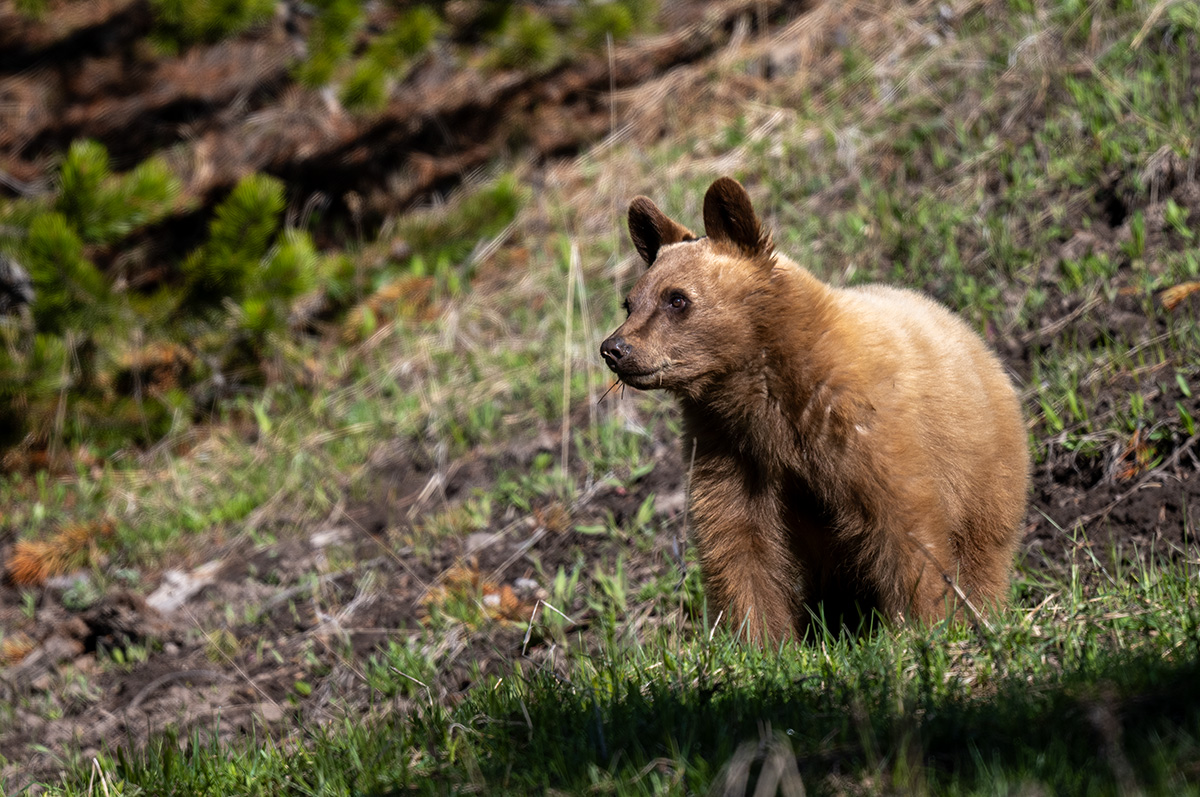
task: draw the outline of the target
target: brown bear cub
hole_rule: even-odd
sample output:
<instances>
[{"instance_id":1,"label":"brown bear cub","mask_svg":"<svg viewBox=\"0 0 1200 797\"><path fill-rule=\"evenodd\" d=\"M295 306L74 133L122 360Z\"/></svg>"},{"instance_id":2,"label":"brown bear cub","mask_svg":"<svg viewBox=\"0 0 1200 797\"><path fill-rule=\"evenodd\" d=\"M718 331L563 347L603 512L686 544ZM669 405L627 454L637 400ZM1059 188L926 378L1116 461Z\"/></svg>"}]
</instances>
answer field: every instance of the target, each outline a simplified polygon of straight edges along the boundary
<instances>
[{"instance_id":1,"label":"brown bear cub","mask_svg":"<svg viewBox=\"0 0 1200 797\"><path fill-rule=\"evenodd\" d=\"M712 618L718 615L752 640L778 640L803 635L812 616L824 617L831 628L856 624L876 611L887 619L930 622L953 615L967 602L977 609L1005 604L1014 552L1021 535L1029 476L1028 449L1018 399L999 362L970 327L945 308L914 292L883 286L832 288L775 250L740 183L722 177L707 190L703 211L706 236L699 237L666 216L646 197L636 197L628 208L631 238L649 268L627 296L628 319L602 344L601 355L623 383L636 388L670 390L682 404L684 461L691 464L689 509Z\"/></svg>"}]
</instances>

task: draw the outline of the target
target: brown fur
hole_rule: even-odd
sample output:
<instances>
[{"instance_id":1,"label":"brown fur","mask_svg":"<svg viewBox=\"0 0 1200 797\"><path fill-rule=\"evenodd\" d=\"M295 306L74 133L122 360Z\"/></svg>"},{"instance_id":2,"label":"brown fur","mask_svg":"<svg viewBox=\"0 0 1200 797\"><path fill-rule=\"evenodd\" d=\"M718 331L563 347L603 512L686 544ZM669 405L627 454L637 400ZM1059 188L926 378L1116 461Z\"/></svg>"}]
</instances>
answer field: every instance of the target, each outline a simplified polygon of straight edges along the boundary
<instances>
[{"instance_id":1,"label":"brown fur","mask_svg":"<svg viewBox=\"0 0 1200 797\"><path fill-rule=\"evenodd\" d=\"M629 317L600 350L622 382L641 389L662 388L678 396L683 408L685 462L694 454L689 509L711 609L755 639L802 636L812 613L822 613L832 626L876 610L891 620L935 621L954 614L961 605L951 581L975 607L1005 604L1014 550L1020 537L1029 479L1028 451L1017 396L997 360L968 326L943 307L918 293L882 286L834 289L775 251L740 183L725 177L712 184L703 204L707 237L699 240L642 196L629 209L630 236L649 267L628 296Z\"/></svg>"}]
</instances>

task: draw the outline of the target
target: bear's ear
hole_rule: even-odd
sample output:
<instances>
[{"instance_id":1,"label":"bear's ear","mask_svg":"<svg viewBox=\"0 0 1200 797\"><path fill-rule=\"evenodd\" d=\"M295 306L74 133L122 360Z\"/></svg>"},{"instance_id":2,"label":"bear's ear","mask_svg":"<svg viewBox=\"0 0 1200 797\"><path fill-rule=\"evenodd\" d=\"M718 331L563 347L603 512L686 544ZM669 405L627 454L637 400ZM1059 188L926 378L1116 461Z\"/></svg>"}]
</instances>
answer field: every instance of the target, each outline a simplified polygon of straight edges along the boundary
<instances>
[{"instance_id":1,"label":"bear's ear","mask_svg":"<svg viewBox=\"0 0 1200 797\"><path fill-rule=\"evenodd\" d=\"M630 235L637 250L648 266L653 264L661 247L670 244L694 239L695 235L689 230L666 216L650 199L644 196L638 196L633 199L629 207L628 220Z\"/></svg>"},{"instance_id":2,"label":"bear's ear","mask_svg":"<svg viewBox=\"0 0 1200 797\"><path fill-rule=\"evenodd\" d=\"M762 257L771 258L773 247L770 234L764 229L755 213L749 195L741 184L729 177L721 177L712 184L706 193L703 212L706 234L715 243L723 243L731 245L742 254L750 258Z\"/></svg>"}]
</instances>

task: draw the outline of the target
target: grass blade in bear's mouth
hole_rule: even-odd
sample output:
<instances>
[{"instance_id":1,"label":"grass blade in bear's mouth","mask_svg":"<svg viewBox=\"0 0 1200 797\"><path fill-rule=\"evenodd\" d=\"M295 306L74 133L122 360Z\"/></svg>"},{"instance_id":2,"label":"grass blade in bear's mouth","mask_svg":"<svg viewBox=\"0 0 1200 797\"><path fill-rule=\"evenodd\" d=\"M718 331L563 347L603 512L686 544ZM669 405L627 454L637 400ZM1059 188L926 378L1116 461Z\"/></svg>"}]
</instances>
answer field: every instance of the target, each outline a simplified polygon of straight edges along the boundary
<instances>
[{"instance_id":1,"label":"grass blade in bear's mouth","mask_svg":"<svg viewBox=\"0 0 1200 797\"><path fill-rule=\"evenodd\" d=\"M619 378L623 381L629 382L631 380L645 379L659 375L668 367L664 365L659 367L643 371L620 370L616 372Z\"/></svg>"}]
</instances>

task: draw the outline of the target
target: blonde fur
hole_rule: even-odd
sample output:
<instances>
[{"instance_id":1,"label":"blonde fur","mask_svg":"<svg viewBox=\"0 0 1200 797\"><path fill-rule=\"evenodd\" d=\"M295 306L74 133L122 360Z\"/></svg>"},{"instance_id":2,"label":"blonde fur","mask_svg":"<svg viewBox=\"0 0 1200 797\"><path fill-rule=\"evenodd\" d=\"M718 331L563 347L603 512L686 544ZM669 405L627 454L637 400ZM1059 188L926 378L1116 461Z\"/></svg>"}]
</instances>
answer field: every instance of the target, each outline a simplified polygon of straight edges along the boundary
<instances>
[{"instance_id":1,"label":"blonde fur","mask_svg":"<svg viewBox=\"0 0 1200 797\"><path fill-rule=\"evenodd\" d=\"M642 197L630 209L631 232L650 268L629 294L630 317L601 347L606 360L622 380L636 388L663 388L680 397L686 452L695 451L689 510L712 614L733 619L751 639L777 640L804 633L813 614L852 625L873 609L892 620L936 621L960 610L959 592L977 606L997 607L1006 603L1012 558L1021 534L1030 471L1026 438L1017 396L998 361L975 332L945 308L915 292L882 286L834 289L773 249L740 185L724 177L711 187L704 203L707 238L697 239Z\"/></svg>"}]
</instances>

